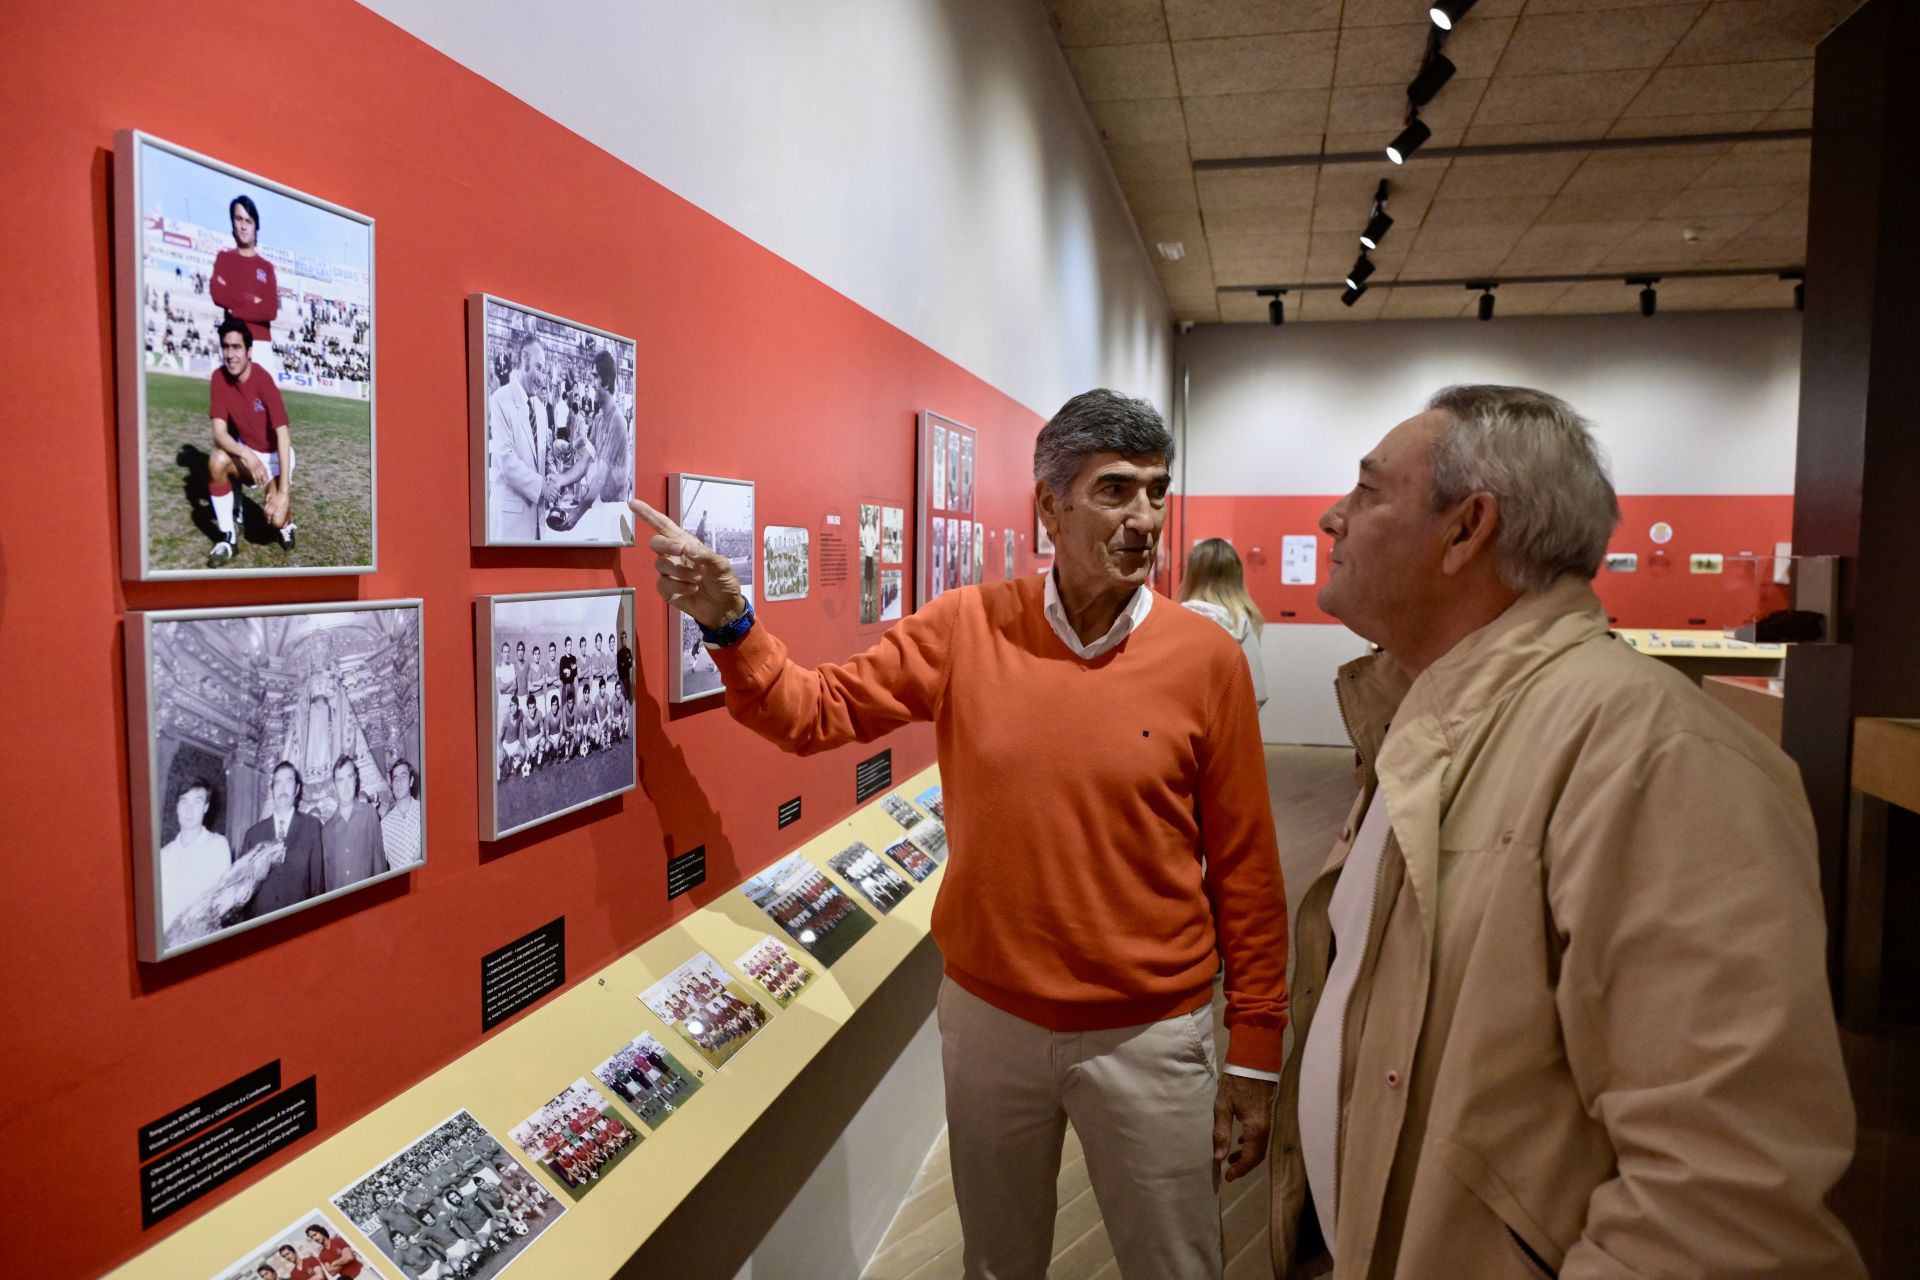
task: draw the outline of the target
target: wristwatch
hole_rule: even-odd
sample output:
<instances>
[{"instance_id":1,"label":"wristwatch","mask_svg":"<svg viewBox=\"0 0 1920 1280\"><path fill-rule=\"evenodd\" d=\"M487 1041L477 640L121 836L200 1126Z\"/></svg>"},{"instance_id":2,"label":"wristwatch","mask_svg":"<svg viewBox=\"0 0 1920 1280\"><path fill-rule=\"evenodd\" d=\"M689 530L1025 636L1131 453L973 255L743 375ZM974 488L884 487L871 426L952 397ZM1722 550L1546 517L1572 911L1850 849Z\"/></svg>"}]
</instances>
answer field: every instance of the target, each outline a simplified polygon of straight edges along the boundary
<instances>
[{"instance_id":1,"label":"wristwatch","mask_svg":"<svg viewBox=\"0 0 1920 1280\"><path fill-rule=\"evenodd\" d=\"M716 629L711 629L697 622L704 642L709 648L725 648L737 642L747 634L754 622L754 613L751 603L747 602L741 614Z\"/></svg>"}]
</instances>

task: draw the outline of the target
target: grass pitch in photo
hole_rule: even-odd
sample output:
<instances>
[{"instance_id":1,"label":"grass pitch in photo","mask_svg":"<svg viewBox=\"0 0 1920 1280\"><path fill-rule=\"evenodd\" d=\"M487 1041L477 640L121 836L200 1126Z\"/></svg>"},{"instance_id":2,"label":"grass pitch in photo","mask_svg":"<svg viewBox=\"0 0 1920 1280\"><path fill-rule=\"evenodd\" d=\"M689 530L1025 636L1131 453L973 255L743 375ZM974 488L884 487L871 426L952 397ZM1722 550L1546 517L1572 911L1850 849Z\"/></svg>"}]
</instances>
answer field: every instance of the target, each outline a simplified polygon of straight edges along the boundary
<instances>
[{"instance_id":1,"label":"grass pitch in photo","mask_svg":"<svg viewBox=\"0 0 1920 1280\"><path fill-rule=\"evenodd\" d=\"M541 1109L510 1131L512 1139L560 1184L569 1197L577 1202L642 1141L640 1133L583 1077L546 1103Z\"/></svg>"},{"instance_id":2,"label":"grass pitch in photo","mask_svg":"<svg viewBox=\"0 0 1920 1280\"><path fill-rule=\"evenodd\" d=\"M695 1072L689 1070L667 1050L658 1038L644 1032L627 1043L594 1070L594 1077L631 1107L648 1126L657 1131L701 1086Z\"/></svg>"},{"instance_id":3,"label":"grass pitch in photo","mask_svg":"<svg viewBox=\"0 0 1920 1280\"><path fill-rule=\"evenodd\" d=\"M871 929L875 921L805 858L795 852L744 884L741 891L821 964L829 967Z\"/></svg>"},{"instance_id":4,"label":"grass pitch in photo","mask_svg":"<svg viewBox=\"0 0 1920 1280\"><path fill-rule=\"evenodd\" d=\"M641 994L638 999L688 1043L712 1068L722 1067L764 1027L772 1015L768 1009L707 953L700 952Z\"/></svg>"}]
</instances>

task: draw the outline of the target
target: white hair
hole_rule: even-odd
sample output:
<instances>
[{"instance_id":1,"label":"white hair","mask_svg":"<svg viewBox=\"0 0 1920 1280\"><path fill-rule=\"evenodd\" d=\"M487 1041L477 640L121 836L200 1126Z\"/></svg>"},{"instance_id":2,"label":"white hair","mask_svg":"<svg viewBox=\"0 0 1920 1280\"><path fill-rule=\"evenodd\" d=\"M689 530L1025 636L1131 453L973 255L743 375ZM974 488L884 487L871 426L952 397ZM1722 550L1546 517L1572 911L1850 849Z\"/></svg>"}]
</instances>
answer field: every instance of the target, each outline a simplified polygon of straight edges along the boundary
<instances>
[{"instance_id":1,"label":"white hair","mask_svg":"<svg viewBox=\"0 0 1920 1280\"><path fill-rule=\"evenodd\" d=\"M1568 572L1593 579L1621 515L1603 452L1593 436L1590 423L1559 398L1537 390L1495 385L1464 385L1445 388L1432 397L1427 408L1446 412L1451 420L1434 445L1432 499L1436 510L1450 506L1479 491L1497 498L1499 515L1494 547L1501 581L1523 592L1543 591Z\"/></svg>"}]
</instances>

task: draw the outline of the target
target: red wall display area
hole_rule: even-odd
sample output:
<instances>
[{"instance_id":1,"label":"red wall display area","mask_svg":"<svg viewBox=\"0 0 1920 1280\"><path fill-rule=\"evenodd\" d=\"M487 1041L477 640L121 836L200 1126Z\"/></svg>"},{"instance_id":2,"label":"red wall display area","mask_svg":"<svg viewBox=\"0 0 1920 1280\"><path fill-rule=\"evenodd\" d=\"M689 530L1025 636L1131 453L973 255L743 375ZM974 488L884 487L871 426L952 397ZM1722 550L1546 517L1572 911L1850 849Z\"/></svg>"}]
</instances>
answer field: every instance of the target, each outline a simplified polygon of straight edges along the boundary
<instances>
[{"instance_id":1,"label":"red wall display area","mask_svg":"<svg viewBox=\"0 0 1920 1280\"><path fill-rule=\"evenodd\" d=\"M96 1275L292 1157L284 1153L144 1234L139 1221L135 1130L158 1116L277 1057L289 1082L317 1075L320 1133L293 1146L295 1156L478 1042L478 957L563 914L573 980L622 954L853 809L856 747L802 762L751 737L715 702L669 709L664 696L665 624L647 553L470 548L465 297L488 291L636 338L639 492L658 503L667 472L685 469L758 481L758 521L813 529L816 587L809 600L764 605L760 614L806 663L839 659L872 641L858 625L857 564L838 587L819 586L820 531L837 511L850 557L861 496L913 494L915 410L932 407L979 430L979 516L990 530L1030 528L1032 412L455 63L347 0L221 14L82 0L9 9L0 46L9 303L0 307L0 348L9 353L14 461L0 477L0 666L13 673L0 749L4 826L0 1087L1 1260L10 1274ZM122 128L137 128L372 216L377 225L379 572L361 577L139 584L124 582L117 546L112 143ZM123 656L129 610L421 596L425 601L427 867L159 965L135 961ZM472 601L477 594L637 586L639 789L496 845L477 842ZM669 902L666 856L705 844L708 883ZM899 776L932 762L933 734L922 727L889 738ZM802 795L803 821L778 831L777 806Z\"/></svg>"}]
</instances>

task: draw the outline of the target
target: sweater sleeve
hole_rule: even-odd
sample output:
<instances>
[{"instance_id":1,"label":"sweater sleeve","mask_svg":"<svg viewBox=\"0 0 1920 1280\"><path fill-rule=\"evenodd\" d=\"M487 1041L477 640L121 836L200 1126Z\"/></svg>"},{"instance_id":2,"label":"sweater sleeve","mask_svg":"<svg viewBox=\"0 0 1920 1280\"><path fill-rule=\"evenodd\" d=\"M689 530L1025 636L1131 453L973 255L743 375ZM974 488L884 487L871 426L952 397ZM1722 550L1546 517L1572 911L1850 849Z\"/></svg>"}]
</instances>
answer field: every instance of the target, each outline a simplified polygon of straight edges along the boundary
<instances>
[{"instance_id":1,"label":"sweater sleeve","mask_svg":"<svg viewBox=\"0 0 1920 1280\"><path fill-rule=\"evenodd\" d=\"M758 620L738 643L712 652L726 689L726 703L734 718L784 750L805 755L853 742L869 742L902 725L936 717L950 670L953 633L964 593L951 593L893 625L873 648L843 664L827 664L812 670L790 660L786 646Z\"/></svg>"},{"instance_id":2,"label":"sweater sleeve","mask_svg":"<svg viewBox=\"0 0 1920 1280\"><path fill-rule=\"evenodd\" d=\"M1236 657L1226 668L1224 686L1208 725L1199 785L1201 842L1206 861L1206 883L1225 971L1226 1023L1230 1035L1227 1064L1263 1071L1278 1071L1289 1005L1286 977L1288 945L1287 912L1253 686L1247 666Z\"/></svg>"}]
</instances>

